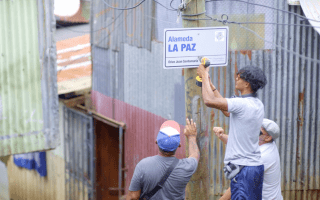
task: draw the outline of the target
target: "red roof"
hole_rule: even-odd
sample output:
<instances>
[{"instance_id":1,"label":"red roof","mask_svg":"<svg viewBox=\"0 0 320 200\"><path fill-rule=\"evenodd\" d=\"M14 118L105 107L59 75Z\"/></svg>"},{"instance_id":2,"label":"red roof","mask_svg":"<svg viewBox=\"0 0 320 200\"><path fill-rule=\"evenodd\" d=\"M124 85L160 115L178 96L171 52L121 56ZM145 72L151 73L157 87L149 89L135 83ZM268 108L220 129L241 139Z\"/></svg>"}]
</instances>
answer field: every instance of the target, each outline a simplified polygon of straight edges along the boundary
<instances>
[{"instance_id":1,"label":"red roof","mask_svg":"<svg viewBox=\"0 0 320 200\"><path fill-rule=\"evenodd\" d=\"M62 94L84 90L91 88L92 82L91 48L90 41L90 34L85 35L57 42L56 44L57 50L57 70L58 94Z\"/></svg>"}]
</instances>

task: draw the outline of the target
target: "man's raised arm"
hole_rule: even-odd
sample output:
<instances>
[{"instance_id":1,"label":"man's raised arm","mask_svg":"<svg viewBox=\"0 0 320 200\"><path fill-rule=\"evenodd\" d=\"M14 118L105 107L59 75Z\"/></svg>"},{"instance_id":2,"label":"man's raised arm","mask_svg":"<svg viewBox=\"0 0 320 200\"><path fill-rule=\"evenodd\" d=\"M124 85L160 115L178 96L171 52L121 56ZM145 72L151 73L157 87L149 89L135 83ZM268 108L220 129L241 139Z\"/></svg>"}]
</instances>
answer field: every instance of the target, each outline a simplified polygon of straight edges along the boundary
<instances>
[{"instance_id":1,"label":"man's raised arm","mask_svg":"<svg viewBox=\"0 0 320 200\"><path fill-rule=\"evenodd\" d=\"M219 91L217 90L213 84L210 79L210 75L209 77L209 81L211 89L216 97L219 98L223 98ZM221 110L223 114L227 117L231 116L230 115L230 113L226 111L222 110Z\"/></svg>"},{"instance_id":2,"label":"man's raised arm","mask_svg":"<svg viewBox=\"0 0 320 200\"><path fill-rule=\"evenodd\" d=\"M227 100L221 96L219 92L217 90L213 91L210 84L209 76L208 72L209 68L206 69L202 64L198 66L197 73L202 79L202 92L203 100L206 106L219 109L219 110L224 111L228 111L228 107Z\"/></svg>"},{"instance_id":3,"label":"man's raised arm","mask_svg":"<svg viewBox=\"0 0 320 200\"><path fill-rule=\"evenodd\" d=\"M189 158L192 157L194 157L198 162L200 157L200 152L198 147L196 141L197 134L196 125L191 118L190 122L188 118L186 120L186 126L184 130L184 135L188 138L189 142Z\"/></svg>"}]
</instances>

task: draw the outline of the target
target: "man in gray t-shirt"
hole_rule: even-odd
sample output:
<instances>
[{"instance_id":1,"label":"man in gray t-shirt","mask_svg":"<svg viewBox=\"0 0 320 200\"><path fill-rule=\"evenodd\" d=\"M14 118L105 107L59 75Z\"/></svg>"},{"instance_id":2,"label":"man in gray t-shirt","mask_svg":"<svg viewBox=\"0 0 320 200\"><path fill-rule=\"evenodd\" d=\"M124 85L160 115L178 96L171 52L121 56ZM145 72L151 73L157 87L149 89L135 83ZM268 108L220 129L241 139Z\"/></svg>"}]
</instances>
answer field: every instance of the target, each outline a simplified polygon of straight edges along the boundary
<instances>
[{"instance_id":1,"label":"man in gray t-shirt","mask_svg":"<svg viewBox=\"0 0 320 200\"><path fill-rule=\"evenodd\" d=\"M156 142L159 148L159 154L154 156L142 159L137 165L134 172L126 199L129 200L142 198L156 187L167 170L176 159L175 154L176 149L181 146L180 143L180 132L179 123L170 120L163 123L158 134ZM190 122L187 118L186 122L186 126L184 130L184 135L189 139L189 157L184 159L180 159L178 163L165 182L162 188L155 193L151 198L153 200L181 200L185 198L185 188L191 177L196 171L200 155L198 147L196 143L196 138L197 134L196 129L196 125L191 118Z\"/></svg>"},{"instance_id":2,"label":"man in gray t-shirt","mask_svg":"<svg viewBox=\"0 0 320 200\"><path fill-rule=\"evenodd\" d=\"M231 187L232 199L262 199L263 166L261 160L261 155L259 147L259 135L260 129L264 115L264 107L262 102L257 97L257 91L265 86L267 82L264 73L260 68L252 66L248 66L240 69L235 78L235 89L241 93L241 96L236 98L223 98L217 90L210 80L208 70L202 65L198 66L197 73L202 79L202 94L204 102L206 106L221 110L226 116L230 116L229 135L224 162L225 162L225 166L224 170L227 178L232 180L231 183Z\"/></svg>"}]
</instances>

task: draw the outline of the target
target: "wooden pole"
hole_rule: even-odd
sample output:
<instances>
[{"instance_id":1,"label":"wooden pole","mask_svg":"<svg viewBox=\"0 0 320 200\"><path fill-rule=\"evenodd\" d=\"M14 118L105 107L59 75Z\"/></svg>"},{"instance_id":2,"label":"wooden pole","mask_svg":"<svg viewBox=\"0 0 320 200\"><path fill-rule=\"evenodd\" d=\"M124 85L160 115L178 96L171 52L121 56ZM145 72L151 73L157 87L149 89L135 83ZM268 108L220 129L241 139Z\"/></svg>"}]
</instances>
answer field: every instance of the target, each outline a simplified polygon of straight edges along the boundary
<instances>
[{"instance_id":1,"label":"wooden pole","mask_svg":"<svg viewBox=\"0 0 320 200\"><path fill-rule=\"evenodd\" d=\"M186 199L195 200L193 199L202 200L208 200L210 191L209 162L209 137L207 127L207 114L206 107L203 102L201 88L196 85L196 68L190 69L184 69L185 91L186 112L186 116L190 119L191 118L196 122L198 134L197 138L197 142L200 150L200 160L198 164L198 168L188 184L186 190ZM205 0L185 0L186 5L186 10L183 11L182 15L193 15L205 12ZM206 20L189 21L191 20L183 20L183 28L202 27L206 27ZM204 14L196 16L182 16L190 19L197 19L206 18ZM188 156L188 148L189 146L188 141L186 141L186 151Z\"/></svg>"}]
</instances>

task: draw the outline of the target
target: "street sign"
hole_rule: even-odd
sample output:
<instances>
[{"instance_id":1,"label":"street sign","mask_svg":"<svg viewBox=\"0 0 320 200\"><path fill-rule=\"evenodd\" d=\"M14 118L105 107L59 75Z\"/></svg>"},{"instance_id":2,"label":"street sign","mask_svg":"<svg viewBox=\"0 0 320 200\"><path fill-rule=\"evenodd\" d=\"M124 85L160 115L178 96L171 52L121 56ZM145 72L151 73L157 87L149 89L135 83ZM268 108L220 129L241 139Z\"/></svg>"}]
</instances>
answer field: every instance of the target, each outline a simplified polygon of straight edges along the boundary
<instances>
[{"instance_id":1,"label":"street sign","mask_svg":"<svg viewBox=\"0 0 320 200\"><path fill-rule=\"evenodd\" d=\"M189 68L194 68L199 66L200 62L198 58L199 56L203 57L207 57L210 61L210 67L226 66L228 62L228 51L229 27L203 27L201 28L191 28L169 29L164 29L164 69Z\"/></svg>"}]
</instances>

